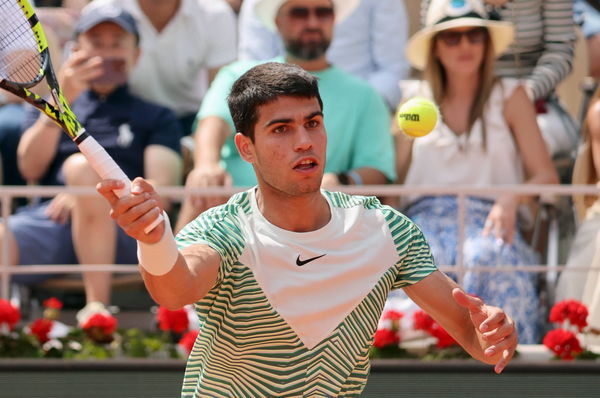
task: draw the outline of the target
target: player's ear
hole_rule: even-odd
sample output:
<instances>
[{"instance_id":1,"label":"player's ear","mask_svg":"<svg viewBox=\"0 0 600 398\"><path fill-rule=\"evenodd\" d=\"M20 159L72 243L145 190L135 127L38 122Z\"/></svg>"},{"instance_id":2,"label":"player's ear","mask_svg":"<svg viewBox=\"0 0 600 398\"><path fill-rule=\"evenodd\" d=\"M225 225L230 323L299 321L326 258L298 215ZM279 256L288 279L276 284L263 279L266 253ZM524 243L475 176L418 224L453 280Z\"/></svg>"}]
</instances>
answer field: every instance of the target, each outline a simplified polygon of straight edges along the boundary
<instances>
[{"instance_id":1,"label":"player's ear","mask_svg":"<svg viewBox=\"0 0 600 398\"><path fill-rule=\"evenodd\" d=\"M243 159L249 163L254 163L255 158L254 153L254 146L252 140L248 137L240 133L236 133L234 140L235 144L240 155Z\"/></svg>"}]
</instances>

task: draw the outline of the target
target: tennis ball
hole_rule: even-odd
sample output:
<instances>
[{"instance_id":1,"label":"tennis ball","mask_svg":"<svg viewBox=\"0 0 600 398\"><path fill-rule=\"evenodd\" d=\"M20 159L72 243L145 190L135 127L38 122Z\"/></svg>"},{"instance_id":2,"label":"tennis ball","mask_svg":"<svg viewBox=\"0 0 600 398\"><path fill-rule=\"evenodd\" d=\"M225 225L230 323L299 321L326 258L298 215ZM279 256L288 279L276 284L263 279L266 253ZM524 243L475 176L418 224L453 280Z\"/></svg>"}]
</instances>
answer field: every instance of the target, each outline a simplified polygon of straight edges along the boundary
<instances>
[{"instance_id":1,"label":"tennis ball","mask_svg":"<svg viewBox=\"0 0 600 398\"><path fill-rule=\"evenodd\" d=\"M397 121L399 126L406 135L413 137L420 137L426 135L431 132L437 123L438 117L438 110L433 102L425 98L416 97L409 100L401 105L397 113Z\"/></svg>"}]
</instances>

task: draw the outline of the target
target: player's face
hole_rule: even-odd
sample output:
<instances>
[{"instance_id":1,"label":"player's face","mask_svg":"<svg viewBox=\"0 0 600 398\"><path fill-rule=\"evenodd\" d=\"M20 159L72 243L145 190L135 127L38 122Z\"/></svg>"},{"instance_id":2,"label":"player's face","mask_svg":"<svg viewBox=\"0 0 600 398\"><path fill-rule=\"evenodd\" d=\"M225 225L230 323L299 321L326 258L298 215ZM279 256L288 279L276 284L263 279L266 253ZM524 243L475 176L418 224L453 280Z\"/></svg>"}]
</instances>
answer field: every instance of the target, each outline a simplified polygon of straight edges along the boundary
<instances>
[{"instance_id":1,"label":"player's face","mask_svg":"<svg viewBox=\"0 0 600 398\"><path fill-rule=\"evenodd\" d=\"M258 120L255 126L254 137L254 142L239 133L236 137L236 144L241 155L245 160L253 164L261 189L268 189L291 196L298 196L319 191L325 165L327 136L323 120L323 116L317 98L280 97L275 101L258 108Z\"/></svg>"},{"instance_id":2,"label":"player's face","mask_svg":"<svg viewBox=\"0 0 600 398\"><path fill-rule=\"evenodd\" d=\"M448 75L471 75L478 72L483 61L486 49L487 35L487 29L479 27L462 27L443 31L437 34L435 40L435 54L445 68Z\"/></svg>"},{"instance_id":3,"label":"player's face","mask_svg":"<svg viewBox=\"0 0 600 398\"><path fill-rule=\"evenodd\" d=\"M299 59L306 60L311 60L318 59L326 53L332 39L334 23L334 12L332 0L290 0L283 4L280 9L276 18L276 22L278 29L288 53Z\"/></svg>"}]
</instances>

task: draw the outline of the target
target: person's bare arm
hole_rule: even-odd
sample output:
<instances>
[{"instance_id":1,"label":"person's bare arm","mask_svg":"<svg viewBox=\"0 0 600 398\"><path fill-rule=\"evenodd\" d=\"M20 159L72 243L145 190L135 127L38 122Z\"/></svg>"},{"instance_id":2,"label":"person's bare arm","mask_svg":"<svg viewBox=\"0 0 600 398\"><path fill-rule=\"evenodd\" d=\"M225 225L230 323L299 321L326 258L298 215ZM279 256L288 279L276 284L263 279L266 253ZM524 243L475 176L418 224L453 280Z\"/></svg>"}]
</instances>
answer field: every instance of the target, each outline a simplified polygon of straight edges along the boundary
<instances>
[{"instance_id":1,"label":"person's bare arm","mask_svg":"<svg viewBox=\"0 0 600 398\"><path fill-rule=\"evenodd\" d=\"M524 87L520 85L505 102L503 115L511 130L524 166L526 177L524 184L555 184L559 182L558 175L552 161L537 123L535 108ZM530 198L508 193L502 195L497 199L486 220L483 234L486 235L493 232L496 237L508 243L512 243L516 229L516 217L518 206L522 203L528 201Z\"/></svg>"},{"instance_id":2,"label":"person's bare arm","mask_svg":"<svg viewBox=\"0 0 600 398\"><path fill-rule=\"evenodd\" d=\"M586 121L588 128L590 136L589 138L593 157L594 169L597 176L600 176L600 100L596 100L589 108L586 117Z\"/></svg>"},{"instance_id":3,"label":"person's bare arm","mask_svg":"<svg viewBox=\"0 0 600 398\"><path fill-rule=\"evenodd\" d=\"M23 132L17 151L19 169L24 178L28 180L37 180L45 174L56 153L62 129L43 113L33 125ZM71 103L84 91L90 88L89 82L102 72L100 57L91 57L87 52L80 50L75 50L58 72L60 85L67 102Z\"/></svg>"},{"instance_id":4,"label":"person's bare arm","mask_svg":"<svg viewBox=\"0 0 600 398\"><path fill-rule=\"evenodd\" d=\"M514 321L499 308L485 305L482 300L465 294L456 283L440 271L436 271L414 285L403 288L408 296L418 305L431 316L474 358L489 364L494 364L496 373L501 373L514 354L518 341Z\"/></svg>"},{"instance_id":5,"label":"person's bare arm","mask_svg":"<svg viewBox=\"0 0 600 398\"><path fill-rule=\"evenodd\" d=\"M161 200L151 185L145 180L137 177L132 183L131 194L119 198L113 193L124 186L121 181L113 180L103 180L97 186L98 192L106 198L111 206L111 216L127 234L137 240L141 246L151 247L158 257L165 258L174 258L170 264L153 264L152 274L149 266L144 264L140 265L141 272L148 290L154 300L161 305L171 309L177 309L187 304L194 303L203 297L216 283L221 258L216 251L205 245L193 245L181 251L175 250L172 233L165 230L166 224L162 222L148 234L144 232L146 227L150 225L162 210ZM167 253L160 251L165 246ZM167 252L174 249L176 253ZM159 267L161 272L156 272Z\"/></svg>"}]
</instances>

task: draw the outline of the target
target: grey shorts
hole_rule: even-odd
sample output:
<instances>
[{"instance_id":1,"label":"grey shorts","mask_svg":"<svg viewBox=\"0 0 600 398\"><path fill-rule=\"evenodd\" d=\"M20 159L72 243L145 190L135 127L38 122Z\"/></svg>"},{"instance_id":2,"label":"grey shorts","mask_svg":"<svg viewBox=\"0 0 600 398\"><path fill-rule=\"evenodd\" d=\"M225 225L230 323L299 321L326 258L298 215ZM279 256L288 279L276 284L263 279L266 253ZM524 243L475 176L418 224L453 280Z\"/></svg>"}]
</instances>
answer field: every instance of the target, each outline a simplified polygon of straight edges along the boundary
<instances>
[{"instance_id":1,"label":"grey shorts","mask_svg":"<svg viewBox=\"0 0 600 398\"><path fill-rule=\"evenodd\" d=\"M50 219L46 216L45 211L49 201L38 205L28 206L18 209L16 213L9 217L8 225L16 240L19 253L19 264L24 266L31 265L56 264L79 264L78 260L74 250L71 232L71 223L61 224ZM136 242L115 224L118 231L117 236L117 246L115 264L138 264ZM12 276L12 281L17 283L26 284L40 282L58 274L21 274Z\"/></svg>"}]
</instances>

